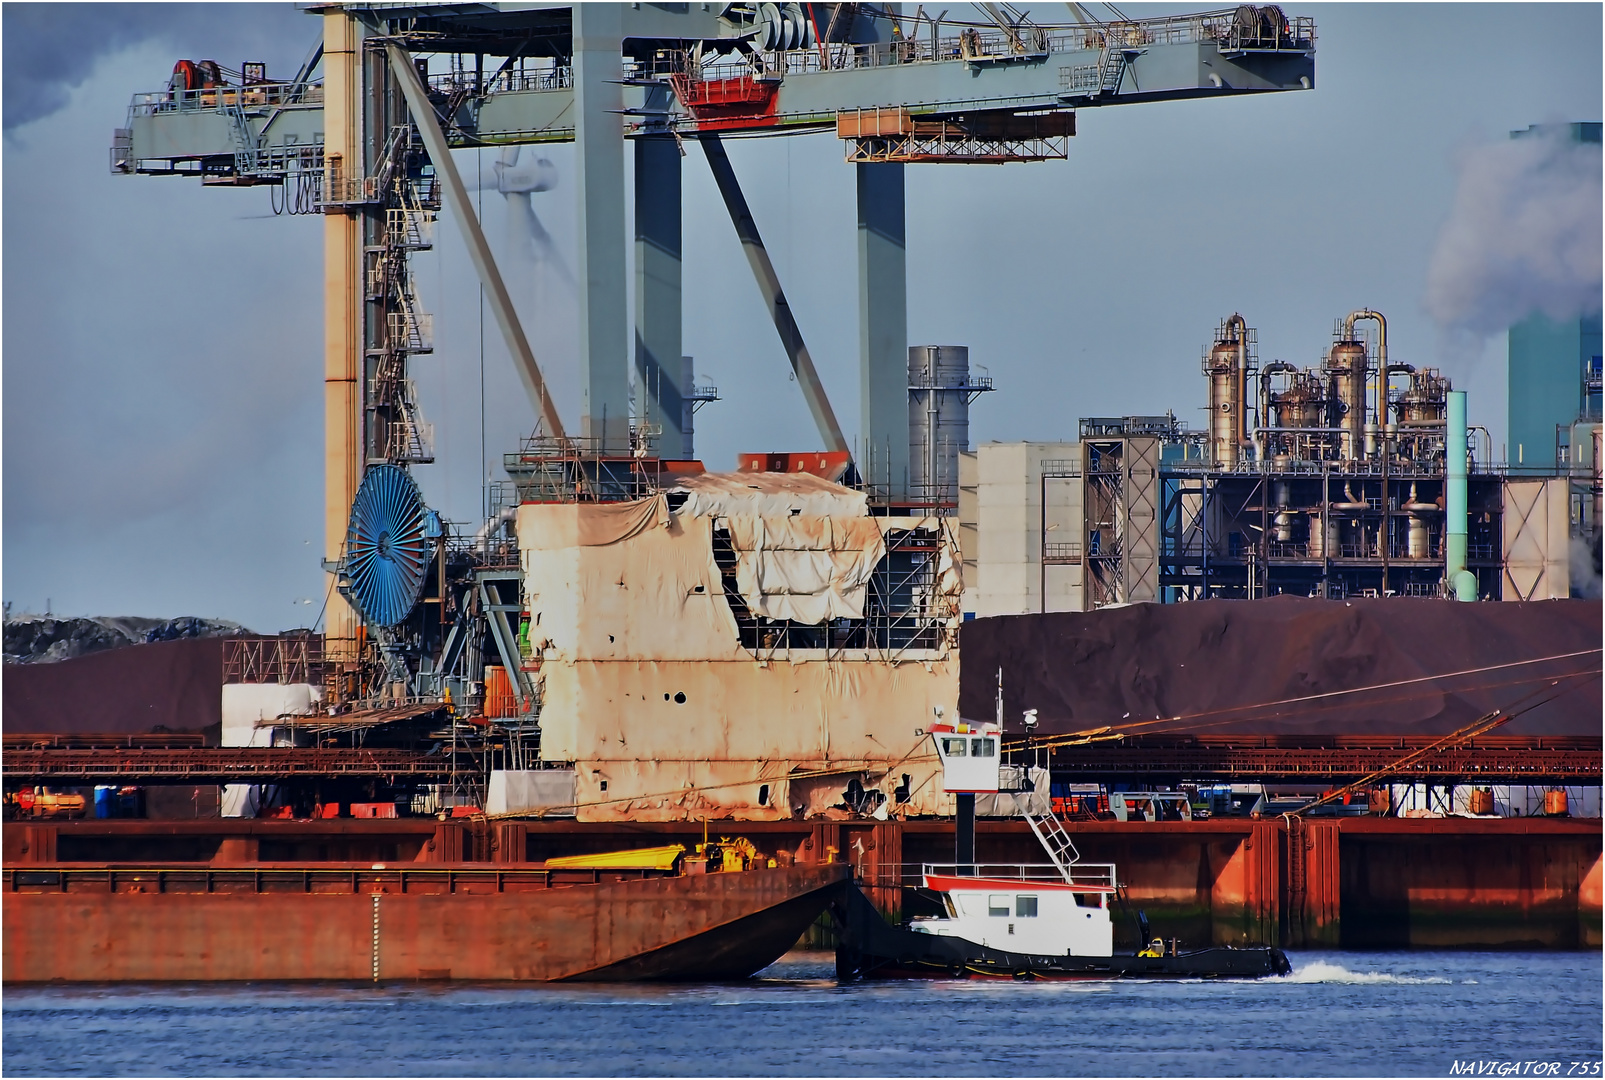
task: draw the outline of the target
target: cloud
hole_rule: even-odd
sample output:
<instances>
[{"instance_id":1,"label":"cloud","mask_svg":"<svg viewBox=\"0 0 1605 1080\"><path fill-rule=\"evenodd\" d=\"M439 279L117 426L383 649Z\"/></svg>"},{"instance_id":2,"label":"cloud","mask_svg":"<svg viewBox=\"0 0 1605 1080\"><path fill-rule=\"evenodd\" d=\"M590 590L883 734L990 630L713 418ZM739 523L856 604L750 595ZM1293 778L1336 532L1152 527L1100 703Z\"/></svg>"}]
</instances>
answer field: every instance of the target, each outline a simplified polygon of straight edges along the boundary
<instances>
[{"instance_id":1,"label":"cloud","mask_svg":"<svg viewBox=\"0 0 1605 1080\"><path fill-rule=\"evenodd\" d=\"M1442 326L1454 332L1491 335L1537 311L1558 321L1601 310L1601 265L1602 195L1600 143L1574 143L1562 127L1559 132L1505 140L1468 149L1460 156L1458 185L1450 215L1439 234L1428 270L1425 303L1428 313Z\"/></svg>"},{"instance_id":2,"label":"cloud","mask_svg":"<svg viewBox=\"0 0 1605 1080\"><path fill-rule=\"evenodd\" d=\"M5 3L0 18L3 29L3 126L6 131L50 115L66 106L70 91L86 81L101 58L153 39L173 48L175 61L182 56L216 58L229 68L247 59L268 62L270 74L288 78L321 33L317 21L288 3L202 4L196 3Z\"/></svg>"}]
</instances>

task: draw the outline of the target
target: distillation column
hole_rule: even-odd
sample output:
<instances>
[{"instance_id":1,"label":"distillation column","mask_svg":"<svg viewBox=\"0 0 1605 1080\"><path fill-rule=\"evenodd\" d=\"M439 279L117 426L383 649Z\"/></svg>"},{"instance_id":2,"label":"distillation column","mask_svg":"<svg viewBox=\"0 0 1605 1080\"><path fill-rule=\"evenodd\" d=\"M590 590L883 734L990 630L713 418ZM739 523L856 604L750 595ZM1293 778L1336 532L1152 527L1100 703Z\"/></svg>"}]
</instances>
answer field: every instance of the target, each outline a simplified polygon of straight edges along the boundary
<instances>
[{"instance_id":1,"label":"distillation column","mask_svg":"<svg viewBox=\"0 0 1605 1080\"><path fill-rule=\"evenodd\" d=\"M1205 360L1205 372L1209 379L1209 433L1210 461L1217 466L1232 468L1237 464L1246 438L1246 409L1249 331L1241 314L1234 314L1224 324Z\"/></svg>"}]
</instances>

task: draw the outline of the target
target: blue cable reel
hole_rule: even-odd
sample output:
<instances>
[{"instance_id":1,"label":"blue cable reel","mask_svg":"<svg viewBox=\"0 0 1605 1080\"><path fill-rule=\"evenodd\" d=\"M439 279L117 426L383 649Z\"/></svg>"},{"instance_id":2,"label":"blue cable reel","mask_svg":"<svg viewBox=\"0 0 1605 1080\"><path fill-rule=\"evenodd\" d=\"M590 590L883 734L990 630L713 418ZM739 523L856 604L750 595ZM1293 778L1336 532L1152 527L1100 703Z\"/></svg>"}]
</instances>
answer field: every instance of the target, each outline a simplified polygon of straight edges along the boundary
<instances>
[{"instance_id":1,"label":"blue cable reel","mask_svg":"<svg viewBox=\"0 0 1605 1080\"><path fill-rule=\"evenodd\" d=\"M394 627L408 618L421 596L434 546L442 532L439 516L425 507L415 480L404 470L388 463L368 467L352 505L346 542L345 565L350 595L365 619L382 627Z\"/></svg>"}]
</instances>

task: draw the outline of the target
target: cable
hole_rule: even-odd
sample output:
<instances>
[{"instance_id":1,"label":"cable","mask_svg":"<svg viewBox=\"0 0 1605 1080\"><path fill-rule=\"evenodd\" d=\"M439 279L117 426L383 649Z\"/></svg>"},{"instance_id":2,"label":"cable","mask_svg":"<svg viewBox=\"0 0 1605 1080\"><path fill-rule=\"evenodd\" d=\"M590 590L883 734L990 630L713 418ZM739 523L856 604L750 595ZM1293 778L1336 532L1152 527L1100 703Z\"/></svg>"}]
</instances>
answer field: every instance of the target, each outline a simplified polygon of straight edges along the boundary
<instances>
[{"instance_id":1,"label":"cable","mask_svg":"<svg viewBox=\"0 0 1605 1080\"><path fill-rule=\"evenodd\" d=\"M1584 672L1560 677L1520 698L1512 706L1485 714L1472 723L1422 748L1418 749L1342 788L1331 791L1293 811L1283 814L1284 819L1290 819L1356 791L1400 770L1427 756L1481 735L1574 689L1576 685L1555 692L1519 709L1514 707L1554 687L1567 678L1576 678Z\"/></svg>"},{"instance_id":2,"label":"cable","mask_svg":"<svg viewBox=\"0 0 1605 1080\"><path fill-rule=\"evenodd\" d=\"M1135 722L1129 725L1114 725L1092 730L1083 741L1080 735L1048 737L1057 740L1071 739L1076 741L1067 742L1059 741L1053 745L1080 745L1082 741L1088 742L1113 740L1137 733L1130 728L1185 722L1187 734L1195 733L1200 729L1242 722L1242 717L1235 715L1222 719L1196 724L1186 717L1160 718ZM1453 692L1463 694L1473 691L1498 689L1511 686L1527 685L1546 676L1532 676L1524 678L1512 679L1461 687ZM1441 695L1444 691L1434 691L1429 693L1403 694L1377 700L1371 705L1378 705L1425 699ZM1302 718L1349 707L1344 705L1334 704L1300 711ZM1599 669L1587 669L1567 676L1597 673ZM1006 744L1005 749L1018 749L1021 744L1017 741Z\"/></svg>"},{"instance_id":3,"label":"cable","mask_svg":"<svg viewBox=\"0 0 1605 1080\"><path fill-rule=\"evenodd\" d=\"M1227 713L1233 714L1225 723L1241 719L1241 714L1277 707L1411 685L1448 680L1465 676L1602 653L1601 647L1573 652L1408 679L1228 708L1215 709L1163 718L1146 719L1125 724L1109 724L1039 740L1036 744L1043 747L1067 740L1103 735L1112 732L1161 724L1177 723ZM1578 674L1595 673L1599 668L1592 668Z\"/></svg>"}]
</instances>

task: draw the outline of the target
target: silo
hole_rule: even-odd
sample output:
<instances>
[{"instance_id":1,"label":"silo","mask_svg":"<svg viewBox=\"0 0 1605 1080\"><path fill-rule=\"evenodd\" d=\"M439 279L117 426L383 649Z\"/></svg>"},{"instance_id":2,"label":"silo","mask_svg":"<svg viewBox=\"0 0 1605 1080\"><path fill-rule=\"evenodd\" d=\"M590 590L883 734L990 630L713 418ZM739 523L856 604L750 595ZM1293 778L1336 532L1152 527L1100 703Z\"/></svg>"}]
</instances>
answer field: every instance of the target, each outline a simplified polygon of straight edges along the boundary
<instances>
[{"instance_id":1,"label":"silo","mask_svg":"<svg viewBox=\"0 0 1605 1080\"><path fill-rule=\"evenodd\" d=\"M917 503L945 506L957 505L959 452L969 449L968 406L972 389L969 377L968 347L964 346L916 346L909 348L909 497Z\"/></svg>"}]
</instances>

